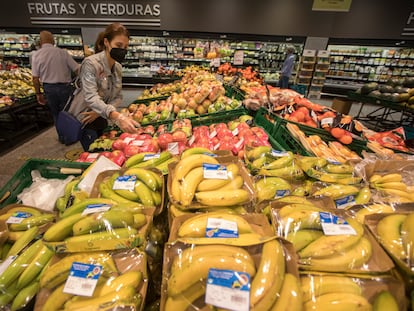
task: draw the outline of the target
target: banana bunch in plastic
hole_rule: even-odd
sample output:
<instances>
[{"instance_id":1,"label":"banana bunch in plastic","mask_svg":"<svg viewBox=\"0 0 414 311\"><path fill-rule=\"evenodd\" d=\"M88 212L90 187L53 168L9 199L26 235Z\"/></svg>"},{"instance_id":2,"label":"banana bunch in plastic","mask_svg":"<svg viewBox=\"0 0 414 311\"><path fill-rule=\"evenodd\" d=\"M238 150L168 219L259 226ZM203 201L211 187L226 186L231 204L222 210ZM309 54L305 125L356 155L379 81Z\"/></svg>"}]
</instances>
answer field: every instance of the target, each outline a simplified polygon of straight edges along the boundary
<instances>
[{"instance_id":1,"label":"banana bunch in plastic","mask_svg":"<svg viewBox=\"0 0 414 311\"><path fill-rule=\"evenodd\" d=\"M188 153L181 157L180 161L176 165L174 169L169 176L170 180L169 194L171 201L175 204L184 208L190 207L194 200L204 206L226 207L245 204L249 202L250 198L250 194L244 187L244 179L239 173L239 166L236 162L225 165L221 165L213 155L193 151L197 153ZM204 178L204 164L210 164L217 165L217 169L223 172L223 178Z\"/></svg>"},{"instance_id":2,"label":"banana bunch in plastic","mask_svg":"<svg viewBox=\"0 0 414 311\"><path fill-rule=\"evenodd\" d=\"M89 198L68 208L61 214L61 218L55 223L47 229L43 236L43 240L50 246L55 248L57 252L62 252L66 251L77 252L87 250L109 250L139 246L143 243L144 239L143 235L139 233L139 229L147 223L147 219L146 215L142 213L142 207L138 205L127 205L105 198ZM88 210L91 212L84 214Z\"/></svg>"},{"instance_id":3,"label":"banana bunch in plastic","mask_svg":"<svg viewBox=\"0 0 414 311\"><path fill-rule=\"evenodd\" d=\"M164 175L168 174L168 165L178 161L178 157L172 155L172 153L168 151L164 151L160 153L143 152L136 154L132 156L126 160L125 165L128 168L155 168L161 171Z\"/></svg>"},{"instance_id":4,"label":"banana bunch in plastic","mask_svg":"<svg viewBox=\"0 0 414 311\"><path fill-rule=\"evenodd\" d=\"M131 204L135 203L147 207L158 207L162 206L162 194L164 187L164 179L160 171L154 169L134 167L126 170L122 175L119 173L115 173L109 178L99 184L99 189L100 195L104 198L110 199L119 203ZM117 179L122 179L129 176L136 177L136 179L132 189L117 189L114 185Z\"/></svg>"},{"instance_id":5,"label":"banana bunch in plastic","mask_svg":"<svg viewBox=\"0 0 414 311\"><path fill-rule=\"evenodd\" d=\"M120 274L110 253L102 252L93 252L91 253L80 253L68 255L50 265L44 272L40 278L40 287L50 291L50 292L40 310L48 311L57 310L102 310L102 306L113 307L128 306L132 306L134 310L140 306L142 302L142 298L137 292L142 283L143 276L141 272L133 270ZM73 262L77 262L87 264L93 264L102 266L102 271L92 297L78 296L62 292L70 272Z\"/></svg>"},{"instance_id":6,"label":"banana bunch in plastic","mask_svg":"<svg viewBox=\"0 0 414 311\"><path fill-rule=\"evenodd\" d=\"M355 234L326 235L323 231L320 216L323 211L312 204L289 204L282 207L278 212L277 218L279 230L279 234L284 237L293 244L299 256L299 263L301 267L310 270L328 271L341 272L361 268L371 258L372 252L372 247L370 242L364 235L364 227L358 222L353 219L348 217L344 219L352 228Z\"/></svg>"},{"instance_id":7,"label":"banana bunch in plastic","mask_svg":"<svg viewBox=\"0 0 414 311\"><path fill-rule=\"evenodd\" d=\"M382 175L375 174L371 177L369 181L372 188L376 189L379 193L383 195L387 201L401 203L414 202L414 196L413 192L414 188L409 186L404 182L401 174L397 173Z\"/></svg>"},{"instance_id":8,"label":"banana bunch in plastic","mask_svg":"<svg viewBox=\"0 0 414 311\"><path fill-rule=\"evenodd\" d=\"M339 163L329 163L325 158L315 157L302 157L298 159L298 163L307 176L322 182L331 183L341 184L346 185L353 185L361 183L362 179L361 177L357 177L353 175L354 170L353 166L349 164Z\"/></svg>"},{"instance_id":9,"label":"banana bunch in plastic","mask_svg":"<svg viewBox=\"0 0 414 311\"><path fill-rule=\"evenodd\" d=\"M371 192L369 187L365 186L361 188L353 185L333 184L328 184L327 186L323 187L316 191L311 194L317 196L324 196L331 197L335 201L337 205L347 204L346 208L347 207L357 204L366 204L370 202L371 198Z\"/></svg>"},{"instance_id":10,"label":"banana bunch in plastic","mask_svg":"<svg viewBox=\"0 0 414 311\"><path fill-rule=\"evenodd\" d=\"M385 290L378 293L369 299L364 294L363 287L359 284L361 280L346 276L326 275L305 275L300 278L301 286L303 294L304 311L317 310L356 310L379 311L383 310L396 311L400 310L396 299L389 291Z\"/></svg>"},{"instance_id":11,"label":"banana bunch in plastic","mask_svg":"<svg viewBox=\"0 0 414 311\"><path fill-rule=\"evenodd\" d=\"M378 203L373 203L375 204L371 204L362 206L355 212L354 217L356 220L362 224L364 224L365 216L373 214L392 213L395 211L393 207L392 206L388 204Z\"/></svg>"},{"instance_id":12,"label":"banana bunch in plastic","mask_svg":"<svg viewBox=\"0 0 414 311\"><path fill-rule=\"evenodd\" d=\"M391 256L398 261L403 262L405 266L408 266L410 271L414 272L414 213L406 214L395 213L386 216L379 220L376 226L376 232L379 241Z\"/></svg>"},{"instance_id":13,"label":"banana bunch in plastic","mask_svg":"<svg viewBox=\"0 0 414 311\"><path fill-rule=\"evenodd\" d=\"M261 202L265 200L271 200L283 197L291 194L293 188L289 182L282 178L278 177L271 177L265 176L262 178L255 180L255 188L257 196L258 202Z\"/></svg>"},{"instance_id":14,"label":"banana bunch in plastic","mask_svg":"<svg viewBox=\"0 0 414 311\"><path fill-rule=\"evenodd\" d=\"M63 196L59 197L56 201L55 204L55 208L60 212L62 212L67 208L74 204L76 204L85 199L89 197L88 193L79 189L77 187L81 179L80 177L76 177L65 185L64 192Z\"/></svg>"},{"instance_id":15,"label":"banana bunch in plastic","mask_svg":"<svg viewBox=\"0 0 414 311\"><path fill-rule=\"evenodd\" d=\"M250 310L302 310L302 303L299 280L292 274L286 272L285 253L282 244L277 239L263 243L260 262L256 265L251 254L245 248L226 245L207 245L190 247L183 250L180 256L176 256L171 265L168 280L167 297L164 310L168 311L173 310L185 310L205 294L208 273L210 268L223 269L249 273L250 279Z\"/></svg>"},{"instance_id":16,"label":"banana bunch in plastic","mask_svg":"<svg viewBox=\"0 0 414 311\"><path fill-rule=\"evenodd\" d=\"M32 240L30 245L25 243L25 248L15 254L16 257L0 276L0 305L3 306L10 305L10 310L19 310L27 306L37 293L39 289L39 277L42 275L44 270L48 265L54 253L39 240Z\"/></svg>"}]
</instances>

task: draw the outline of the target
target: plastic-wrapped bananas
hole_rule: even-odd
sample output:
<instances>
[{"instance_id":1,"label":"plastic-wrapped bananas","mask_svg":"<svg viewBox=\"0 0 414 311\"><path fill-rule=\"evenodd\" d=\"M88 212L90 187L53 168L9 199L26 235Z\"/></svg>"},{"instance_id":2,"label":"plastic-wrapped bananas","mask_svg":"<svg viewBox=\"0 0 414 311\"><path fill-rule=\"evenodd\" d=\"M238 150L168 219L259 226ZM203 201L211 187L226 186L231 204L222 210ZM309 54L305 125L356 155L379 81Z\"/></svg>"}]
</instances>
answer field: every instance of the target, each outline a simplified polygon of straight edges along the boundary
<instances>
[{"instance_id":1,"label":"plastic-wrapped bananas","mask_svg":"<svg viewBox=\"0 0 414 311\"><path fill-rule=\"evenodd\" d=\"M397 173L390 173L382 176L377 174L372 175L369 180L370 186L378 191L383 196L383 200L390 202L399 203L414 202L414 196L413 192L414 188L409 186L404 182L401 174Z\"/></svg>"}]
</instances>

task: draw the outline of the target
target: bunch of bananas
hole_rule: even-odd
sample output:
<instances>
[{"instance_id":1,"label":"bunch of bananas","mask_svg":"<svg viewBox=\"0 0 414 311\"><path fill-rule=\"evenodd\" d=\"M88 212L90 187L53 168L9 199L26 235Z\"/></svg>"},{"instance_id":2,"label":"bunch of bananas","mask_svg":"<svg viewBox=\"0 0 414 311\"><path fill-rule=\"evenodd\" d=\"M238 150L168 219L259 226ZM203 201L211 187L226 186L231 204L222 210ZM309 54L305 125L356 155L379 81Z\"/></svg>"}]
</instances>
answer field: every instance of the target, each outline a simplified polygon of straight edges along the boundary
<instances>
[{"instance_id":1,"label":"bunch of bananas","mask_svg":"<svg viewBox=\"0 0 414 311\"><path fill-rule=\"evenodd\" d=\"M403 178L401 174L397 173L392 173L381 176L377 174L372 175L369 181L371 187L377 190L380 194L384 195L387 200L391 202L403 203L408 202L414 202L414 195L413 193L414 187L410 187L405 183L403 182Z\"/></svg>"},{"instance_id":2,"label":"bunch of bananas","mask_svg":"<svg viewBox=\"0 0 414 311\"><path fill-rule=\"evenodd\" d=\"M324 211L312 204L287 204L278 211L277 219L279 228L279 233L289 241L292 242L299 256L299 263L301 267L310 270L329 271L340 272L358 269L368 262L372 254L372 247L371 243L364 235L364 227L352 218L344 217L356 234L325 235L323 231L320 218L320 212Z\"/></svg>"},{"instance_id":3,"label":"bunch of bananas","mask_svg":"<svg viewBox=\"0 0 414 311\"><path fill-rule=\"evenodd\" d=\"M221 165L217 159L212 155L201 153L185 154L170 172L169 177L169 197L173 204L186 208L190 207L194 200L204 206L225 207L244 204L250 202L250 194L244 187L244 178L239 174L240 168L238 163L231 163L225 166ZM226 168L224 179L216 178L205 178L203 164L213 164L218 165L220 169Z\"/></svg>"},{"instance_id":4,"label":"bunch of bananas","mask_svg":"<svg viewBox=\"0 0 414 311\"><path fill-rule=\"evenodd\" d=\"M64 192L63 196L59 197L56 201L55 203L55 207L59 212L63 212L65 209L74 204L76 204L85 199L89 197L88 193L79 189L77 187L81 179L81 177L76 177L70 181L65 185Z\"/></svg>"},{"instance_id":5,"label":"bunch of bananas","mask_svg":"<svg viewBox=\"0 0 414 311\"><path fill-rule=\"evenodd\" d=\"M45 311L58 310L100 310L103 305L110 307L125 305L132 305L135 307L141 304L141 297L137 294L137 290L141 285L143 276L141 272L133 270L120 274L118 270L115 262L111 254L104 252L93 252L89 253L80 253L67 255L59 260L55 260L45 270L40 278L40 287L50 292L40 309ZM73 262L78 262L86 264L94 264L102 266L102 271L92 297L82 297L62 292L70 272Z\"/></svg>"},{"instance_id":6,"label":"bunch of bananas","mask_svg":"<svg viewBox=\"0 0 414 311\"><path fill-rule=\"evenodd\" d=\"M353 175L354 169L352 165L348 164L333 163L329 163L325 158L317 157L302 157L298 159L298 163L307 176L313 178L322 182L333 183L347 185L352 185L361 183L362 179L361 177L357 177Z\"/></svg>"},{"instance_id":7,"label":"bunch of bananas","mask_svg":"<svg viewBox=\"0 0 414 311\"><path fill-rule=\"evenodd\" d=\"M235 214L240 215L247 214L247 210L244 207L240 206L234 206L226 208L224 207L210 207L193 210L183 209L174 205L175 204L170 204L168 208L168 211L171 218L170 220L172 220L177 217L184 215L192 215L195 213L202 213L219 212L217 211L224 212L230 214Z\"/></svg>"},{"instance_id":8,"label":"bunch of bananas","mask_svg":"<svg viewBox=\"0 0 414 311\"><path fill-rule=\"evenodd\" d=\"M290 151L281 151L283 152L273 150L270 146L260 146L245 150L245 159L247 166L252 172L252 173L256 173L262 169L267 170L271 170L280 169L292 165L294 157L293 153Z\"/></svg>"},{"instance_id":9,"label":"bunch of bananas","mask_svg":"<svg viewBox=\"0 0 414 311\"><path fill-rule=\"evenodd\" d=\"M143 212L140 206L117 204L115 201L103 198L90 198L83 201L70 207L63 212L60 219L46 230L43 236L44 241L58 252L75 252L91 250L108 250L133 247L142 245L144 238L138 230L147 223L147 217ZM111 208L105 211L95 212L85 215L82 213L87 209L100 207L106 207Z\"/></svg>"},{"instance_id":10,"label":"bunch of bananas","mask_svg":"<svg viewBox=\"0 0 414 311\"><path fill-rule=\"evenodd\" d=\"M11 303L11 310L19 310L27 306L39 290L39 278L43 273L44 270L48 265L53 256L53 252L43 244L41 240L37 240L27 246L16 255L18 255L4 271L0 276L0 306L5 306Z\"/></svg>"},{"instance_id":11,"label":"bunch of bananas","mask_svg":"<svg viewBox=\"0 0 414 311\"><path fill-rule=\"evenodd\" d=\"M172 153L168 151L164 151L160 153L145 152L139 153L132 156L126 160L125 165L128 168L155 168L161 171L164 175L168 174L168 165L178 161L177 157L172 155Z\"/></svg>"},{"instance_id":12,"label":"bunch of bananas","mask_svg":"<svg viewBox=\"0 0 414 311\"><path fill-rule=\"evenodd\" d=\"M99 138L97 139L91 143L88 150L91 152L102 151L106 151L104 150L111 151L112 149L112 145L114 141L114 140L107 138Z\"/></svg>"},{"instance_id":13,"label":"bunch of bananas","mask_svg":"<svg viewBox=\"0 0 414 311\"><path fill-rule=\"evenodd\" d=\"M110 199L119 203L130 204L137 203L135 204L140 204L145 207L162 207L163 202L162 198L163 198L162 194L164 190L164 179L161 172L155 169L134 167L126 170L122 175L118 172L114 173L111 177L104 180L99 184L99 189L100 195L104 198ZM122 178L124 176L135 176L136 180L134 184L133 190L123 189L113 189L115 183L118 178Z\"/></svg>"},{"instance_id":14,"label":"bunch of bananas","mask_svg":"<svg viewBox=\"0 0 414 311\"><path fill-rule=\"evenodd\" d=\"M359 283L360 280L345 276L325 275L305 275L300 278L304 304L303 305L305 311L316 310L346 310L387 311L398 311L399 307L395 297L387 290L382 291L373 297L373 304L364 296L363 289Z\"/></svg>"},{"instance_id":15,"label":"bunch of bananas","mask_svg":"<svg viewBox=\"0 0 414 311\"><path fill-rule=\"evenodd\" d=\"M379 241L391 256L398 262L403 262L404 266L408 266L410 271L412 272L414 261L414 213L407 214L395 213L386 216L379 220L376 226L376 232Z\"/></svg>"},{"instance_id":16,"label":"bunch of bananas","mask_svg":"<svg viewBox=\"0 0 414 311\"><path fill-rule=\"evenodd\" d=\"M360 206L358 210L355 212L354 217L356 220L362 224L364 224L365 216L375 214L390 213L394 213L394 208L390 205L388 204L378 203L368 205Z\"/></svg>"},{"instance_id":17,"label":"bunch of bananas","mask_svg":"<svg viewBox=\"0 0 414 311\"><path fill-rule=\"evenodd\" d=\"M6 233L7 239L5 243L1 243L1 251L3 260L8 257L17 255L40 235L46 226L54 221L55 217L54 213L47 213L32 207L23 205L11 205L13 206L3 208L6 210L0 217L0 221L6 223L7 227L7 231Z\"/></svg>"},{"instance_id":18,"label":"bunch of bananas","mask_svg":"<svg viewBox=\"0 0 414 311\"><path fill-rule=\"evenodd\" d=\"M369 187L365 186L361 188L353 185L334 184L330 184L312 193L312 195L317 196L326 196L331 198L335 201L337 205L347 205L346 207L356 204L367 204L371 199L371 192Z\"/></svg>"},{"instance_id":19,"label":"bunch of bananas","mask_svg":"<svg viewBox=\"0 0 414 311\"><path fill-rule=\"evenodd\" d=\"M270 177L264 176L263 178L259 178L255 180L255 188L257 196L258 202L261 202L267 200L271 200L279 198L291 194L293 188L289 182L282 178L278 177Z\"/></svg>"},{"instance_id":20,"label":"bunch of bananas","mask_svg":"<svg viewBox=\"0 0 414 311\"><path fill-rule=\"evenodd\" d=\"M250 310L301 310L302 304L299 281L293 274L286 272L285 251L279 240L271 240L263 244L260 262L256 265L251 254L245 248L226 245L207 245L190 247L183 250L180 256L176 256L171 264L168 281L167 296L165 307L165 311L176 310L185 310L194 303L197 299L205 294L207 276L210 268L223 269L243 272L247 272L251 277L250 296Z\"/></svg>"}]
</instances>

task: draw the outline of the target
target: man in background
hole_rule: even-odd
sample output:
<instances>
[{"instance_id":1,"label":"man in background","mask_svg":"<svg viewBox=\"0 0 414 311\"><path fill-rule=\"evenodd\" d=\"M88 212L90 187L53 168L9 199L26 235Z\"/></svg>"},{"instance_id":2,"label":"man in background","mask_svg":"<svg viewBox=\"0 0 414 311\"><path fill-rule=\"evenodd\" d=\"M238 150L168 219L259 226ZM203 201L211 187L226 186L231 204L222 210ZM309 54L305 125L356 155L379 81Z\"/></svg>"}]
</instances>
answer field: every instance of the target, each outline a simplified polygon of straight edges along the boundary
<instances>
[{"instance_id":1,"label":"man in background","mask_svg":"<svg viewBox=\"0 0 414 311\"><path fill-rule=\"evenodd\" d=\"M288 46L286 50L287 55L282 66L282 68L280 74L279 87L282 88L288 88L289 80L292 74L293 69L295 60L295 53L294 55L295 50L293 46Z\"/></svg>"},{"instance_id":2,"label":"man in background","mask_svg":"<svg viewBox=\"0 0 414 311\"><path fill-rule=\"evenodd\" d=\"M40 48L32 57L32 76L38 103L42 105L47 104L55 123L59 112L62 111L73 90L71 84L73 73L77 75L79 70L79 64L75 62L68 52L65 50L54 46L54 39L52 33L48 31L40 31ZM41 91L41 83L43 85L44 95Z\"/></svg>"}]
</instances>

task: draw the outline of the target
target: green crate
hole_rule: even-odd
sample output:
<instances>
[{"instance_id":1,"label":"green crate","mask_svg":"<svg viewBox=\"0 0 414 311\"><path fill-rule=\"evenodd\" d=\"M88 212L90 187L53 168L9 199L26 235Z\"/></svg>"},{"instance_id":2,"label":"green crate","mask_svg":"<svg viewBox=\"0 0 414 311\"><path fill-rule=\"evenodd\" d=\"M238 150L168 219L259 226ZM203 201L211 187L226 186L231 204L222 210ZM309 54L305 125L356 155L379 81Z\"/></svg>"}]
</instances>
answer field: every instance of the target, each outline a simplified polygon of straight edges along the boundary
<instances>
[{"instance_id":1,"label":"green crate","mask_svg":"<svg viewBox=\"0 0 414 311\"><path fill-rule=\"evenodd\" d=\"M233 86L225 84L223 84L223 86L225 89L225 96L230 98L234 98L240 101L243 101L245 98L245 93L241 90Z\"/></svg>"},{"instance_id":2,"label":"green crate","mask_svg":"<svg viewBox=\"0 0 414 311\"><path fill-rule=\"evenodd\" d=\"M155 97L151 97L139 99L134 100L132 103L137 104L143 104L148 105L150 102L164 100L171 96L169 95L171 94L166 94L168 95L164 95Z\"/></svg>"},{"instance_id":3,"label":"green crate","mask_svg":"<svg viewBox=\"0 0 414 311\"><path fill-rule=\"evenodd\" d=\"M201 115L196 117L189 118L193 127L198 126L205 125L209 125L214 123L218 123L227 122L235 119L243 115L247 115L249 110L245 109L242 105L242 107L236 109L225 111L221 111L214 113Z\"/></svg>"},{"instance_id":4,"label":"green crate","mask_svg":"<svg viewBox=\"0 0 414 311\"><path fill-rule=\"evenodd\" d=\"M91 163L74 162L62 160L36 159L28 159L17 171L14 175L4 186L0 191L0 196L3 200L0 204L0 208L12 203L16 203L17 199L17 195L21 193L23 189L29 187L32 183L32 179L31 172L34 170L38 170L42 177L52 179L51 178L64 179L71 175L79 176Z\"/></svg>"},{"instance_id":5,"label":"green crate","mask_svg":"<svg viewBox=\"0 0 414 311\"><path fill-rule=\"evenodd\" d=\"M258 125L263 128L266 132L270 134L273 130L275 125L274 124L274 120L272 121L267 118L269 115L265 108L261 107L256 113L254 118L254 122L257 126Z\"/></svg>"}]
</instances>

